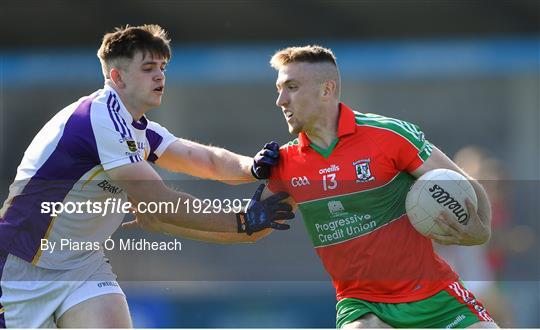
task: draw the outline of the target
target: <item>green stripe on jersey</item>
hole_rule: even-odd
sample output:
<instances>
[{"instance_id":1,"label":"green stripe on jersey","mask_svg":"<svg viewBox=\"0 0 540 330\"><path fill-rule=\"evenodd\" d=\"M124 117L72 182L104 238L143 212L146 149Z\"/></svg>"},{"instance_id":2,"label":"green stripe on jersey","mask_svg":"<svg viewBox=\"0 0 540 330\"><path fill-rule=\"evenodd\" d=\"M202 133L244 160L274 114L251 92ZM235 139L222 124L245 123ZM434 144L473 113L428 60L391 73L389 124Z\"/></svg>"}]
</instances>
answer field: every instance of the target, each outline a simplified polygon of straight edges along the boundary
<instances>
[{"instance_id":1,"label":"green stripe on jersey","mask_svg":"<svg viewBox=\"0 0 540 330\"><path fill-rule=\"evenodd\" d=\"M405 212L405 198L410 187L415 179L409 174L401 171L394 179L383 186L368 190L344 195L304 202L299 204L299 208L302 214L307 231L315 247L322 247L339 243L367 234L402 216Z\"/></svg>"},{"instance_id":2,"label":"green stripe on jersey","mask_svg":"<svg viewBox=\"0 0 540 330\"><path fill-rule=\"evenodd\" d=\"M419 153L419 157L424 161L426 161L429 157L430 156L433 149L433 145L428 141L426 139L424 146L420 149Z\"/></svg>"},{"instance_id":3,"label":"green stripe on jersey","mask_svg":"<svg viewBox=\"0 0 540 330\"><path fill-rule=\"evenodd\" d=\"M418 126L404 121L379 115L375 114L354 112L357 125L364 126L370 126L390 130L406 139L418 149L420 158L425 161L431 153L433 145L425 139L424 133L420 130Z\"/></svg>"}]
</instances>

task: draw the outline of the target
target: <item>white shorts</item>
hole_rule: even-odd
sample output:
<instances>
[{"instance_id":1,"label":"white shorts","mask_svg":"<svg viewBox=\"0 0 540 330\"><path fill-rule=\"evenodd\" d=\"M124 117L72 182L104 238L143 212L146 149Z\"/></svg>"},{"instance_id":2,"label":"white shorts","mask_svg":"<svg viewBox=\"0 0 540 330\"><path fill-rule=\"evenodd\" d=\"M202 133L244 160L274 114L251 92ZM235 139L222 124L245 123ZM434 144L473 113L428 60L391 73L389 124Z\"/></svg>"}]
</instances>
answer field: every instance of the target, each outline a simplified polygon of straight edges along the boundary
<instances>
[{"instance_id":1,"label":"white shorts","mask_svg":"<svg viewBox=\"0 0 540 330\"><path fill-rule=\"evenodd\" d=\"M54 270L37 267L13 255L0 252L0 270L1 274L0 287L0 313L0 327L15 328L25 328L56 327L56 321L70 308L86 300L102 295L115 293L125 295L116 281L116 276L112 271L111 266L105 258L77 269L67 270Z\"/></svg>"}]
</instances>

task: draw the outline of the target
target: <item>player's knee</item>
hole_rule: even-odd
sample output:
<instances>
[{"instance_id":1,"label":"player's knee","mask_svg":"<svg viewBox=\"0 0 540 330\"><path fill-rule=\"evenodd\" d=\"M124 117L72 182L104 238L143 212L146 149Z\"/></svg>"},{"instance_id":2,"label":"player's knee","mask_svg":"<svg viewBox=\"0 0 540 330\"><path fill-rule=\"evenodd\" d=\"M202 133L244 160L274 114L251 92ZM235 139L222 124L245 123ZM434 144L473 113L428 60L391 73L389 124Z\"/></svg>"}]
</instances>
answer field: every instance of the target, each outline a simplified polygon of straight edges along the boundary
<instances>
[{"instance_id":1,"label":"player's knee","mask_svg":"<svg viewBox=\"0 0 540 330\"><path fill-rule=\"evenodd\" d=\"M345 324L342 328L345 329L351 329L372 328L391 328L390 326L381 320L375 315L371 313L369 313L362 316L356 320L350 323Z\"/></svg>"}]
</instances>

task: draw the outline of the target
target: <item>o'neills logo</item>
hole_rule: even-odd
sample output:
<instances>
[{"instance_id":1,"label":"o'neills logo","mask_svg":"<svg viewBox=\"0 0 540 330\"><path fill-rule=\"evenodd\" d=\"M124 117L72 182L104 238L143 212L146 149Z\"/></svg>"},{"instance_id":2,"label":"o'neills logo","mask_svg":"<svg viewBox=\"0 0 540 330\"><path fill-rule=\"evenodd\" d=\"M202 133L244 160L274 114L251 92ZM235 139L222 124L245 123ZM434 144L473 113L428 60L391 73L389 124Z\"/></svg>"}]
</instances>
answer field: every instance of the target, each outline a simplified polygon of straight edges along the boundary
<instances>
[{"instance_id":1,"label":"o'neills logo","mask_svg":"<svg viewBox=\"0 0 540 330\"><path fill-rule=\"evenodd\" d=\"M319 174L326 174L330 173L337 172L341 169L340 168L338 165L334 164L333 163L330 167L321 169L319 170Z\"/></svg>"},{"instance_id":2,"label":"o'neills logo","mask_svg":"<svg viewBox=\"0 0 540 330\"><path fill-rule=\"evenodd\" d=\"M447 208L457 217L459 223L463 225L467 225L469 220L469 216L466 211L460 203L456 200L447 192L442 188L435 183L428 191L432 193L431 195L434 200L438 203Z\"/></svg>"}]
</instances>

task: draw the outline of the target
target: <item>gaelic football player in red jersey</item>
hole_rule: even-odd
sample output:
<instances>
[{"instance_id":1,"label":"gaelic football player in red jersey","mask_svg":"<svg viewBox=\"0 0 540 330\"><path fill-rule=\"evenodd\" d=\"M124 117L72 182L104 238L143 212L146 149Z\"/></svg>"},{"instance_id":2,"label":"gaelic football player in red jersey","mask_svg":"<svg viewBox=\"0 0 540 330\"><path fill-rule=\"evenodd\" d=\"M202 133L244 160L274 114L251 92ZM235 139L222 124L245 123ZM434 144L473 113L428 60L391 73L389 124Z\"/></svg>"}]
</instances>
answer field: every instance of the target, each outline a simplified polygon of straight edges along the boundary
<instances>
[{"instance_id":1,"label":"gaelic football player in red jersey","mask_svg":"<svg viewBox=\"0 0 540 330\"><path fill-rule=\"evenodd\" d=\"M281 148L279 164L272 168L269 188L273 191L287 191L302 213L306 228L318 255L332 279L337 295L337 326L341 328L383 327L430 328L498 327L483 306L461 283L458 276L433 250L431 239L442 244L475 245L485 243L490 237L491 210L486 193L477 181L467 176L474 188L478 198L478 211L469 203L470 222L466 231L454 225L444 214L436 221L445 231L445 235L421 236L409 223L405 210L405 196L414 180L428 171L439 168L448 168L466 175L447 156L425 139L424 135L417 126L403 121L377 115L357 112L340 102L340 76L335 57L331 50L319 46L288 47L273 55L270 64L279 72L276 84L278 95L276 103L281 109L291 133L299 137Z\"/></svg>"}]
</instances>

